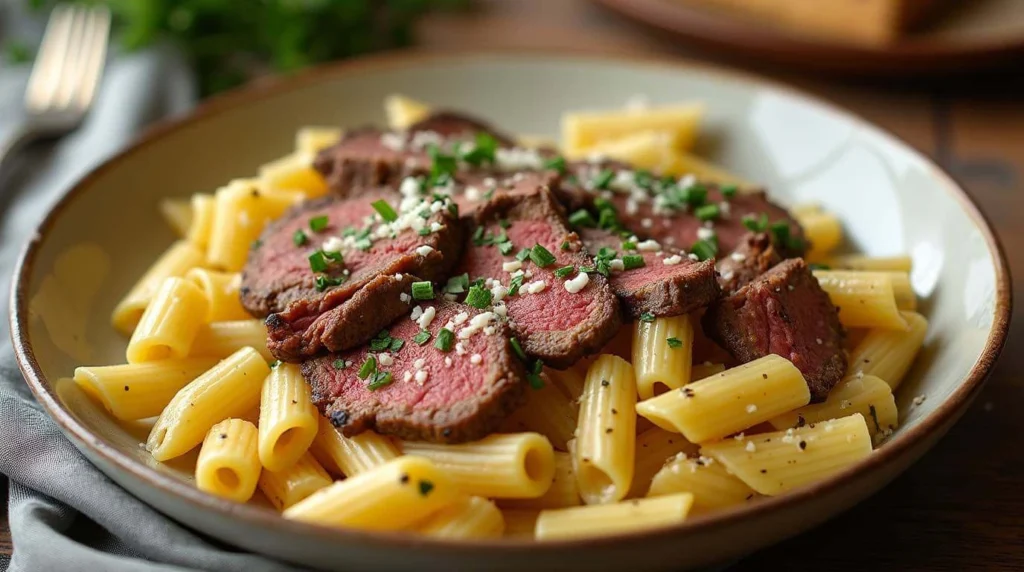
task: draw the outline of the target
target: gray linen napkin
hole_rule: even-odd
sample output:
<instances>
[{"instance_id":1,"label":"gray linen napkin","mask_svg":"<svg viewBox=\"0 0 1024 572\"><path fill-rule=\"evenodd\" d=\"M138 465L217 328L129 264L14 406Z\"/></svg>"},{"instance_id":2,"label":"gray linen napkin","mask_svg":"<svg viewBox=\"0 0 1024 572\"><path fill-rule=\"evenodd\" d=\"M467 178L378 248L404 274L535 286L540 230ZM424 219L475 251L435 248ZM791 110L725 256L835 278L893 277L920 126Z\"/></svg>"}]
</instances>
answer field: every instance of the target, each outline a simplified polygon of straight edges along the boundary
<instances>
[{"instance_id":1,"label":"gray linen napkin","mask_svg":"<svg viewBox=\"0 0 1024 572\"><path fill-rule=\"evenodd\" d=\"M13 558L0 557L0 570L23 571L100 570L120 571L207 570L281 570L283 565L254 555L235 552L201 537L153 510L109 480L80 454L34 400L17 367L10 343L8 317L9 280L17 254L47 209L68 187L94 166L128 144L141 129L156 120L185 113L195 103L195 85L188 67L174 50L163 48L139 54L119 56L110 63L94 109L82 128L55 144L32 149L15 161L13 172L0 173L0 422L0 472L9 479L9 520L15 548ZM0 135L12 126L18 115L28 69L0 67Z\"/></svg>"}]
</instances>

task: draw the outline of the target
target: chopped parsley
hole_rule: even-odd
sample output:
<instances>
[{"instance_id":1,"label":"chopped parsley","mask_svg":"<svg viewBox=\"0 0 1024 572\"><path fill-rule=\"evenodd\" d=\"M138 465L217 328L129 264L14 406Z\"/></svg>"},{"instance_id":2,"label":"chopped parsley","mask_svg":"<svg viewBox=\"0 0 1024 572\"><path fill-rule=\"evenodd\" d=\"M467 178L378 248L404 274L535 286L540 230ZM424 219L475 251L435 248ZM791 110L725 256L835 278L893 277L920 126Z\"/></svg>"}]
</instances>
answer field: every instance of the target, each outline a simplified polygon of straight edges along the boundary
<instances>
[{"instance_id":1,"label":"chopped parsley","mask_svg":"<svg viewBox=\"0 0 1024 572\"><path fill-rule=\"evenodd\" d=\"M682 189L680 197L683 202L692 207L699 207L705 203L707 195L707 190L705 186L699 183L696 183L684 189Z\"/></svg>"},{"instance_id":2,"label":"chopped parsley","mask_svg":"<svg viewBox=\"0 0 1024 572\"><path fill-rule=\"evenodd\" d=\"M322 250L318 250L310 254L308 258L311 270L314 272L325 272L329 266Z\"/></svg>"},{"instance_id":3,"label":"chopped parsley","mask_svg":"<svg viewBox=\"0 0 1024 572\"><path fill-rule=\"evenodd\" d=\"M530 257L531 253L531 249L523 248L517 253L515 257L518 261L523 262Z\"/></svg>"},{"instance_id":4,"label":"chopped parsley","mask_svg":"<svg viewBox=\"0 0 1024 572\"><path fill-rule=\"evenodd\" d=\"M420 330L412 339L416 344L421 346L427 343L431 339L431 334L426 330Z\"/></svg>"},{"instance_id":5,"label":"chopped parsley","mask_svg":"<svg viewBox=\"0 0 1024 572\"><path fill-rule=\"evenodd\" d=\"M393 382L393 378L391 372L377 372L373 377L373 378L368 385L367 388L372 391L388 386Z\"/></svg>"},{"instance_id":6,"label":"chopped parsley","mask_svg":"<svg viewBox=\"0 0 1024 572\"><path fill-rule=\"evenodd\" d=\"M579 209L571 214L568 219L571 225L581 227L593 228L597 226L597 223L589 212L584 209Z\"/></svg>"},{"instance_id":7,"label":"chopped parsley","mask_svg":"<svg viewBox=\"0 0 1024 572\"><path fill-rule=\"evenodd\" d=\"M454 333L450 330L446 328L442 328L438 333L435 342L434 347L444 352L448 352L451 351L454 341Z\"/></svg>"},{"instance_id":8,"label":"chopped parsley","mask_svg":"<svg viewBox=\"0 0 1024 572\"><path fill-rule=\"evenodd\" d=\"M276 360L270 364L270 369L275 369L282 364L281 360Z\"/></svg>"},{"instance_id":9,"label":"chopped parsley","mask_svg":"<svg viewBox=\"0 0 1024 572\"><path fill-rule=\"evenodd\" d=\"M404 345L405 341L399 338L392 338L390 344L390 348L389 348L391 352L396 352L400 350Z\"/></svg>"},{"instance_id":10,"label":"chopped parsley","mask_svg":"<svg viewBox=\"0 0 1024 572\"><path fill-rule=\"evenodd\" d=\"M623 266L625 270L629 270L646 266L645 265L645 261L642 255L623 255L622 260Z\"/></svg>"},{"instance_id":11,"label":"chopped parsley","mask_svg":"<svg viewBox=\"0 0 1024 572\"><path fill-rule=\"evenodd\" d=\"M306 245L308 242L308 237L302 229L297 229L293 235L293 244L300 247Z\"/></svg>"},{"instance_id":12,"label":"chopped parsley","mask_svg":"<svg viewBox=\"0 0 1024 572\"><path fill-rule=\"evenodd\" d=\"M652 313L648 312L645 312L640 315L639 319L640 321L649 323L654 321L655 317Z\"/></svg>"},{"instance_id":13,"label":"chopped parsley","mask_svg":"<svg viewBox=\"0 0 1024 572\"><path fill-rule=\"evenodd\" d=\"M543 389L545 385L543 379L540 375L543 369L543 362L538 359L529 364L529 370L527 374L527 380L533 390L538 390Z\"/></svg>"},{"instance_id":14,"label":"chopped parsley","mask_svg":"<svg viewBox=\"0 0 1024 572\"><path fill-rule=\"evenodd\" d=\"M379 199L379 200L372 202L371 205L378 214L387 222L395 222L398 218L398 214L385 199Z\"/></svg>"},{"instance_id":15,"label":"chopped parsley","mask_svg":"<svg viewBox=\"0 0 1024 572\"><path fill-rule=\"evenodd\" d=\"M556 269L554 272L555 277L561 279L566 279L575 272L575 266L569 265Z\"/></svg>"},{"instance_id":16,"label":"chopped parsley","mask_svg":"<svg viewBox=\"0 0 1024 572\"><path fill-rule=\"evenodd\" d=\"M339 358L339 359L334 360L333 365L334 369L339 370L345 369L346 365L346 364L345 360Z\"/></svg>"},{"instance_id":17,"label":"chopped parsley","mask_svg":"<svg viewBox=\"0 0 1024 572\"><path fill-rule=\"evenodd\" d=\"M721 194L727 199L730 199L736 195L738 191L738 186L734 184L721 185L720 190Z\"/></svg>"},{"instance_id":18,"label":"chopped parsley","mask_svg":"<svg viewBox=\"0 0 1024 572\"><path fill-rule=\"evenodd\" d=\"M516 337L509 338L510 344L514 352L521 360L525 361L529 360L519 341Z\"/></svg>"},{"instance_id":19,"label":"chopped parsley","mask_svg":"<svg viewBox=\"0 0 1024 572\"><path fill-rule=\"evenodd\" d=\"M467 272L462 274L449 278L445 287L444 291L448 293L456 294L465 292L469 287L469 277Z\"/></svg>"},{"instance_id":20,"label":"chopped parsley","mask_svg":"<svg viewBox=\"0 0 1024 572\"><path fill-rule=\"evenodd\" d=\"M565 158L560 156L558 156L546 160L542 165L546 169L554 170L563 175L567 173L567 164Z\"/></svg>"},{"instance_id":21,"label":"chopped parsley","mask_svg":"<svg viewBox=\"0 0 1024 572\"><path fill-rule=\"evenodd\" d=\"M418 486L421 496L426 496L434 489L434 485L431 481L425 480L420 480Z\"/></svg>"},{"instance_id":22,"label":"chopped parsley","mask_svg":"<svg viewBox=\"0 0 1024 572\"><path fill-rule=\"evenodd\" d=\"M720 207L715 204L706 204L695 209L694 214L702 221L708 221L716 219L720 216Z\"/></svg>"},{"instance_id":23,"label":"chopped parsley","mask_svg":"<svg viewBox=\"0 0 1024 572\"><path fill-rule=\"evenodd\" d=\"M318 292L322 292L329 287L341 285L345 282L345 277L330 277L322 275L317 275L314 280L315 287Z\"/></svg>"},{"instance_id":24,"label":"chopped parsley","mask_svg":"<svg viewBox=\"0 0 1024 572\"><path fill-rule=\"evenodd\" d=\"M428 281L412 282L411 289L412 297L416 300L431 300L435 297L432 283Z\"/></svg>"},{"instance_id":25,"label":"chopped parsley","mask_svg":"<svg viewBox=\"0 0 1024 572\"><path fill-rule=\"evenodd\" d=\"M766 230L768 226L768 215L762 212L759 217L755 217L752 215L745 215L742 219L742 224L749 230L753 232L762 232Z\"/></svg>"},{"instance_id":26,"label":"chopped parsley","mask_svg":"<svg viewBox=\"0 0 1024 572\"><path fill-rule=\"evenodd\" d=\"M477 132L475 139L475 144L472 149L462 155L462 160L471 165L478 167L486 163L494 164L497 146L497 142L494 137L487 133L483 132Z\"/></svg>"},{"instance_id":27,"label":"chopped parsley","mask_svg":"<svg viewBox=\"0 0 1024 572\"><path fill-rule=\"evenodd\" d=\"M507 219L502 218L498 220L499 226L503 229L507 229L511 227L511 222Z\"/></svg>"},{"instance_id":28,"label":"chopped parsley","mask_svg":"<svg viewBox=\"0 0 1024 572\"><path fill-rule=\"evenodd\" d=\"M486 308L491 305L492 297L492 293L488 290L479 286L471 286L465 300L465 303L470 306L480 309Z\"/></svg>"},{"instance_id":29,"label":"chopped parsley","mask_svg":"<svg viewBox=\"0 0 1024 572\"><path fill-rule=\"evenodd\" d=\"M508 289L507 295L511 296L516 295L523 284L524 280L524 274L520 274L515 276L511 279L509 284Z\"/></svg>"},{"instance_id":30,"label":"chopped parsley","mask_svg":"<svg viewBox=\"0 0 1024 572\"><path fill-rule=\"evenodd\" d=\"M497 245L500 253L503 255L509 255L514 250L514 246L511 241L506 241Z\"/></svg>"},{"instance_id":31,"label":"chopped parsley","mask_svg":"<svg viewBox=\"0 0 1024 572\"><path fill-rule=\"evenodd\" d=\"M388 330L382 330L370 341L369 346L372 351L386 351L390 349L392 341L392 339Z\"/></svg>"},{"instance_id":32,"label":"chopped parsley","mask_svg":"<svg viewBox=\"0 0 1024 572\"><path fill-rule=\"evenodd\" d=\"M705 240L699 240L691 246L690 251L697 256L699 260L704 261L715 257L717 253L717 240L707 239Z\"/></svg>"},{"instance_id":33,"label":"chopped parsley","mask_svg":"<svg viewBox=\"0 0 1024 572\"><path fill-rule=\"evenodd\" d=\"M603 169L592 181L594 189L602 190L607 188L613 179L615 174L611 169Z\"/></svg>"},{"instance_id":34,"label":"chopped parsley","mask_svg":"<svg viewBox=\"0 0 1024 572\"><path fill-rule=\"evenodd\" d=\"M637 246L636 242L632 240L627 240L622 242L622 250L627 251L636 250Z\"/></svg>"},{"instance_id":35,"label":"chopped parsley","mask_svg":"<svg viewBox=\"0 0 1024 572\"><path fill-rule=\"evenodd\" d=\"M377 362L375 357L371 355L372 356L368 356L357 372L357 376L361 379L365 380L377 371Z\"/></svg>"},{"instance_id":36,"label":"chopped parsley","mask_svg":"<svg viewBox=\"0 0 1024 572\"><path fill-rule=\"evenodd\" d=\"M771 224L769 228L773 238L774 242L783 247L792 250L800 250L803 246L803 241L797 237L792 236L789 224L785 221L778 221Z\"/></svg>"},{"instance_id":37,"label":"chopped parsley","mask_svg":"<svg viewBox=\"0 0 1024 572\"><path fill-rule=\"evenodd\" d=\"M673 337L670 337L665 340L670 348L675 349L681 348L683 346L683 342L677 338Z\"/></svg>"},{"instance_id":38,"label":"chopped parsley","mask_svg":"<svg viewBox=\"0 0 1024 572\"><path fill-rule=\"evenodd\" d=\"M437 186L451 178L457 169L457 161L455 156L442 153L438 147L434 144L427 145L428 154L432 160L431 168L427 184L431 187Z\"/></svg>"},{"instance_id":39,"label":"chopped parsley","mask_svg":"<svg viewBox=\"0 0 1024 572\"><path fill-rule=\"evenodd\" d=\"M326 229L329 223L329 218L325 215L314 217L309 220L309 228L314 232L320 232Z\"/></svg>"},{"instance_id":40,"label":"chopped parsley","mask_svg":"<svg viewBox=\"0 0 1024 572\"><path fill-rule=\"evenodd\" d=\"M543 268L555 263L556 259L552 253L539 243L534 245L529 254L529 258L539 267Z\"/></svg>"}]
</instances>

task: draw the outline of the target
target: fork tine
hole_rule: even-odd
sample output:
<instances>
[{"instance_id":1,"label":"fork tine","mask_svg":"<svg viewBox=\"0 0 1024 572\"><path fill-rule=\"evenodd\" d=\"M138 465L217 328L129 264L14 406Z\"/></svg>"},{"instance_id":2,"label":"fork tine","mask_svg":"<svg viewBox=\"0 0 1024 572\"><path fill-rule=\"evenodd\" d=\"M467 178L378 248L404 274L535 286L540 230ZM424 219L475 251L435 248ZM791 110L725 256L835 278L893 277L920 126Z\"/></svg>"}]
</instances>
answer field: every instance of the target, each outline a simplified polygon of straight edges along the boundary
<instances>
[{"instance_id":1,"label":"fork tine","mask_svg":"<svg viewBox=\"0 0 1024 572\"><path fill-rule=\"evenodd\" d=\"M85 39L87 14L85 9L77 5L72 5L70 30L63 60L62 71L58 79L58 86L52 102L54 107L61 110L66 109L79 82L82 71L83 46Z\"/></svg>"},{"instance_id":2,"label":"fork tine","mask_svg":"<svg viewBox=\"0 0 1024 572\"><path fill-rule=\"evenodd\" d=\"M70 33L71 19L72 14L68 5L58 5L52 12L48 21L41 46L30 76L26 92L25 104L31 109L42 109L48 106L58 86Z\"/></svg>"},{"instance_id":3,"label":"fork tine","mask_svg":"<svg viewBox=\"0 0 1024 572\"><path fill-rule=\"evenodd\" d=\"M97 7L90 10L87 27L88 33L83 51L86 55L82 62L80 81L74 103L83 111L90 106L103 73L109 39L110 17L109 10L103 7Z\"/></svg>"}]
</instances>

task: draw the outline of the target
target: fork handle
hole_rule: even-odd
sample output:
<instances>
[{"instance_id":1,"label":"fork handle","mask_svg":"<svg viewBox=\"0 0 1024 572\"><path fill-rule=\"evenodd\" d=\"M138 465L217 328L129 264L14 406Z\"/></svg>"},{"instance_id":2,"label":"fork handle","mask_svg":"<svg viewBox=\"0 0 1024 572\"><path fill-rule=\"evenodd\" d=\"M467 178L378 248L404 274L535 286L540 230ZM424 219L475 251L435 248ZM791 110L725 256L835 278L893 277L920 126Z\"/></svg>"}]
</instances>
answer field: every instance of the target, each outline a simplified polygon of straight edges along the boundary
<instances>
[{"instance_id":1,"label":"fork handle","mask_svg":"<svg viewBox=\"0 0 1024 572\"><path fill-rule=\"evenodd\" d=\"M22 122L15 127L11 132L6 134L0 138L0 172L2 172L8 163L19 150L38 136L38 130L33 126L31 122Z\"/></svg>"}]
</instances>

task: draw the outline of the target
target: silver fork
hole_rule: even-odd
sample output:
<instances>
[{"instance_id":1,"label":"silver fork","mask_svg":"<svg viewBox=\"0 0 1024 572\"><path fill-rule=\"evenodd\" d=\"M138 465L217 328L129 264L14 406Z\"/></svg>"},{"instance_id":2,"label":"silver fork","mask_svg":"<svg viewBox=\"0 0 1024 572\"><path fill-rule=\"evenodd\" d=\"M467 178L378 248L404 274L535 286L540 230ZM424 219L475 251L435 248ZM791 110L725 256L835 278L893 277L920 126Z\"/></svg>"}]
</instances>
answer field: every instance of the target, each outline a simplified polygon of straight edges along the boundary
<instances>
[{"instance_id":1,"label":"silver fork","mask_svg":"<svg viewBox=\"0 0 1024 572\"><path fill-rule=\"evenodd\" d=\"M39 52L32 69L24 99L25 113L21 122L6 139L0 141L0 167L22 146L38 139L59 137L77 128L83 121L92 105L103 70L109 37L110 15L106 8L61 4L54 9L49 18Z\"/></svg>"}]
</instances>

